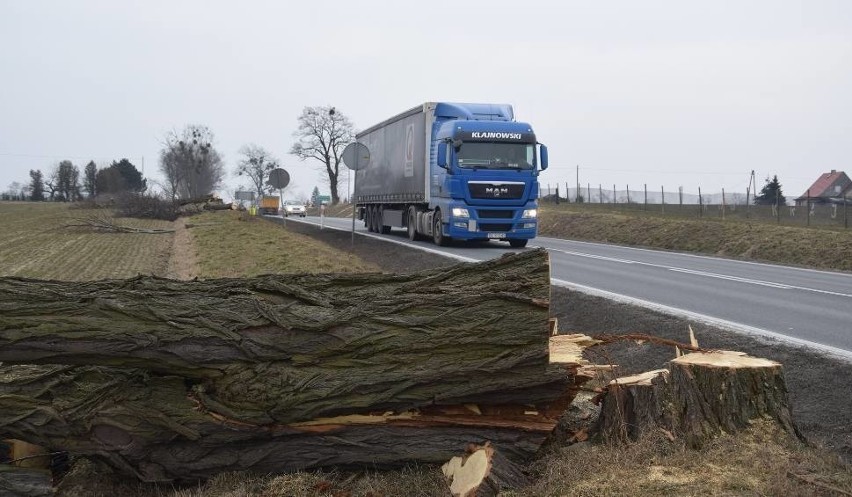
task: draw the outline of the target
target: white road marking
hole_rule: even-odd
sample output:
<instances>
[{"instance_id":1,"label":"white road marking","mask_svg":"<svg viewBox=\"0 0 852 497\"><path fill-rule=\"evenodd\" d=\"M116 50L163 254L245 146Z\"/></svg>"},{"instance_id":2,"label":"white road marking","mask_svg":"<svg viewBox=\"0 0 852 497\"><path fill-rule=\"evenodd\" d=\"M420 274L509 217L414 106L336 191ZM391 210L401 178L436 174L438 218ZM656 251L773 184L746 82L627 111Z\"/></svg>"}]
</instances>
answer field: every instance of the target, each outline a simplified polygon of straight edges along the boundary
<instances>
[{"instance_id":1,"label":"white road marking","mask_svg":"<svg viewBox=\"0 0 852 497\"><path fill-rule=\"evenodd\" d=\"M672 252L645 248L620 245L610 245L602 243L544 237L537 237L536 241L560 244L576 244L589 245L597 247L613 248L632 251L646 252L655 254L664 253L677 256L710 260L715 261L722 260L732 263L776 268L779 267L796 271L818 273L844 277L852 279L852 273L826 270L814 269L791 266L782 266L775 264L734 259L728 259L712 256L670 251Z\"/></svg>"},{"instance_id":2,"label":"white road marking","mask_svg":"<svg viewBox=\"0 0 852 497\"><path fill-rule=\"evenodd\" d=\"M551 278L551 284L590 295L604 298L625 304L634 305L677 317L688 319L735 332L761 336L823 352L845 361L852 362L852 351L793 337L775 332L682 309L648 301L571 282L555 278Z\"/></svg>"},{"instance_id":3,"label":"white road marking","mask_svg":"<svg viewBox=\"0 0 852 497\"><path fill-rule=\"evenodd\" d=\"M561 249L549 248L548 250L575 256L618 263L641 265L651 267L698 276L721 279L743 283L769 287L786 290L796 290L805 291L848 298L852 298L852 294L830 291L817 288L806 287L740 277L691 269L620 258L616 258Z\"/></svg>"},{"instance_id":4,"label":"white road marking","mask_svg":"<svg viewBox=\"0 0 852 497\"><path fill-rule=\"evenodd\" d=\"M601 297L618 302L641 307L673 316L689 319L735 332L761 336L823 352L841 360L852 362L852 351L789 336L763 329L694 312L588 286L556 278L551 278L551 284L590 295ZM467 257L382 236L356 231L359 235L410 247L467 262L481 262L480 260ZM658 266L650 263L601 256L545 247L539 247L552 251L621 263ZM852 295L793 286L793 288L848 297ZM325 228L350 232L351 228L338 228L327 226ZM674 270L679 269L685 272L698 272L681 268L659 266ZM319 223L307 220L297 221L319 226ZM768 282L759 282L771 285L781 285ZM715 275L706 272L705 276ZM711 258L703 256L692 256L696 257ZM768 266L768 264L753 263Z\"/></svg>"}]
</instances>

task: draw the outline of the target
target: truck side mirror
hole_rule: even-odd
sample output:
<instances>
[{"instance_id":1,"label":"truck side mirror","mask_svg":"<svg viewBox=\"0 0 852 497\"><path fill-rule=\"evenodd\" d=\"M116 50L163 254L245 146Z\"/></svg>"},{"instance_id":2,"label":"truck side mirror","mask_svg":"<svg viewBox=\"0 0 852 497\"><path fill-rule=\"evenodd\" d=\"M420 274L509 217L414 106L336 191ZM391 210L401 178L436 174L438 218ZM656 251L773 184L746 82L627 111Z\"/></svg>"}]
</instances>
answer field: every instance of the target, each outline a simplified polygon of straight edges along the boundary
<instances>
[{"instance_id":1,"label":"truck side mirror","mask_svg":"<svg viewBox=\"0 0 852 497\"><path fill-rule=\"evenodd\" d=\"M546 170L548 167L548 151L546 146L542 144L541 143L540 148L541 170Z\"/></svg>"},{"instance_id":2,"label":"truck side mirror","mask_svg":"<svg viewBox=\"0 0 852 497\"><path fill-rule=\"evenodd\" d=\"M446 142L439 142L437 152L437 166L447 169L448 167L448 150Z\"/></svg>"}]
</instances>

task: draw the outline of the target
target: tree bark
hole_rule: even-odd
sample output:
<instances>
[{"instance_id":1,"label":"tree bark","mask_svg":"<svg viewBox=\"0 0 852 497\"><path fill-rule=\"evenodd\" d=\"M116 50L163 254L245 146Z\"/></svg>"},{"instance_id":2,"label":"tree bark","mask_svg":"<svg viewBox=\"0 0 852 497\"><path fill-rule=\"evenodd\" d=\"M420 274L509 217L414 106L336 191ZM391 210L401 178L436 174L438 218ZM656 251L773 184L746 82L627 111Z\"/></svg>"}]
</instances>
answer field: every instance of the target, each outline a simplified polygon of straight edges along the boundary
<instances>
[{"instance_id":1,"label":"tree bark","mask_svg":"<svg viewBox=\"0 0 852 497\"><path fill-rule=\"evenodd\" d=\"M0 465L0 494L4 497L45 497L54 495L51 473L47 470L14 467L10 466Z\"/></svg>"},{"instance_id":2,"label":"tree bark","mask_svg":"<svg viewBox=\"0 0 852 497\"><path fill-rule=\"evenodd\" d=\"M786 432L799 435L793 423L781 364L769 360L751 357L738 352L720 351L686 354L669 362L668 369L653 371L612 381L607 389L596 429L605 439L624 440L635 440L652 431L662 430L667 436L683 438L690 446L699 447L720 433L733 433L747 428L754 419L771 418Z\"/></svg>"},{"instance_id":3,"label":"tree bark","mask_svg":"<svg viewBox=\"0 0 852 497\"><path fill-rule=\"evenodd\" d=\"M444 462L467 443L490 441L511 457L525 458L535 451L555 424L556 418L585 377L574 373L582 360L568 355L553 363L549 362L549 265L545 251L531 251L475 265L467 264L411 275L269 275L256 278L181 282L150 277L76 284L0 277L0 435L74 453L100 457L114 467L148 481L204 478L224 470L282 471L322 466L397 465L412 461Z\"/></svg>"}]
</instances>

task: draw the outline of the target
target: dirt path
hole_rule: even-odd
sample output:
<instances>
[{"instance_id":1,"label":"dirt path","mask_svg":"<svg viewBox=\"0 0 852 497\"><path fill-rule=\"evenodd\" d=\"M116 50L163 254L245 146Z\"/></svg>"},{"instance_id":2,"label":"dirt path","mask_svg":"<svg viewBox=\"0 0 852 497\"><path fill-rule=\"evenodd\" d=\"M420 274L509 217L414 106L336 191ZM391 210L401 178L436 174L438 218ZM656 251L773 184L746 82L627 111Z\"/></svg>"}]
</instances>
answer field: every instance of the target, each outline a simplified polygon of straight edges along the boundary
<instances>
[{"instance_id":1,"label":"dirt path","mask_svg":"<svg viewBox=\"0 0 852 497\"><path fill-rule=\"evenodd\" d=\"M188 280L196 277L198 273L197 260L191 234L186 226L186 220L182 218L175 221L175 233L173 237L173 245L168 266L167 277L183 280Z\"/></svg>"}]
</instances>

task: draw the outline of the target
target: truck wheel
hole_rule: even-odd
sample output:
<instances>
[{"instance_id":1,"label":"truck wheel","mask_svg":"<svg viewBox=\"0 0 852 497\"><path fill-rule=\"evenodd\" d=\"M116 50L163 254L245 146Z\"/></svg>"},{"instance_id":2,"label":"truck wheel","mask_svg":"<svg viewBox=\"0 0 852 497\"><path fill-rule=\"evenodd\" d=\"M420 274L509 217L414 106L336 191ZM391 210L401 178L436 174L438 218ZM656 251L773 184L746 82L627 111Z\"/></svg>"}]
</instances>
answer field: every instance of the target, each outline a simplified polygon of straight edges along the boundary
<instances>
[{"instance_id":1,"label":"truck wheel","mask_svg":"<svg viewBox=\"0 0 852 497\"><path fill-rule=\"evenodd\" d=\"M372 219L373 221L372 225L374 233L381 233L381 219L379 207L374 207Z\"/></svg>"},{"instance_id":2,"label":"truck wheel","mask_svg":"<svg viewBox=\"0 0 852 497\"><path fill-rule=\"evenodd\" d=\"M372 231L371 226L371 210L369 206L367 206L363 208L363 216L364 226L368 231Z\"/></svg>"},{"instance_id":3,"label":"truck wheel","mask_svg":"<svg viewBox=\"0 0 852 497\"><path fill-rule=\"evenodd\" d=\"M442 228L442 221L440 211L436 211L435 215L433 217L434 221L433 228L433 240L436 245L441 246L446 246L449 244L450 238L443 235Z\"/></svg>"},{"instance_id":4,"label":"truck wheel","mask_svg":"<svg viewBox=\"0 0 852 497\"><path fill-rule=\"evenodd\" d=\"M374 225L375 221L374 210L373 206L367 206L367 213L365 221L366 227L367 225L368 232L374 232L375 230Z\"/></svg>"},{"instance_id":5,"label":"truck wheel","mask_svg":"<svg viewBox=\"0 0 852 497\"><path fill-rule=\"evenodd\" d=\"M528 239L510 239L509 242L510 246L514 248L522 248L526 246L528 242Z\"/></svg>"},{"instance_id":6,"label":"truck wheel","mask_svg":"<svg viewBox=\"0 0 852 497\"><path fill-rule=\"evenodd\" d=\"M418 237L416 229L417 213L415 207L411 206L408 211L408 219L407 232L409 240L416 241Z\"/></svg>"},{"instance_id":7,"label":"truck wheel","mask_svg":"<svg viewBox=\"0 0 852 497\"><path fill-rule=\"evenodd\" d=\"M385 208L381 207L377 211L377 231L383 234L390 234L392 227L388 225L384 225L383 212Z\"/></svg>"}]
</instances>

